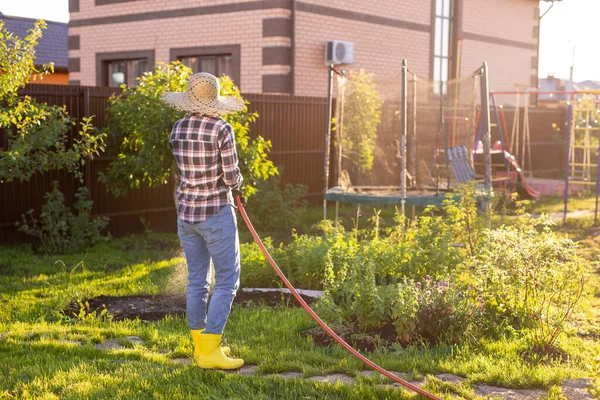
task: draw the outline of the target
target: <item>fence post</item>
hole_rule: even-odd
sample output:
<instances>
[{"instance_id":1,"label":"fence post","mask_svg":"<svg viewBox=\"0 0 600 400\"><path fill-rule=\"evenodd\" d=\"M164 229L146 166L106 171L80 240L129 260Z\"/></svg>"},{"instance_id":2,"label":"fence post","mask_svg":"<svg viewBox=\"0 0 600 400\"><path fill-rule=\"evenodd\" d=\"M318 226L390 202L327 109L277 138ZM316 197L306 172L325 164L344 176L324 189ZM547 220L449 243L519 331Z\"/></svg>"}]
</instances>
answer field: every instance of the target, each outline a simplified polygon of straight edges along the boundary
<instances>
[{"instance_id":1,"label":"fence post","mask_svg":"<svg viewBox=\"0 0 600 400\"><path fill-rule=\"evenodd\" d=\"M84 171L84 182L87 188L88 192L88 200L92 200L91 164L91 160L87 159L89 160L85 160ZM82 87L83 91L83 117L89 118L91 106L90 101L90 90L88 86ZM81 122L82 118L78 118L78 124L82 123ZM79 130L80 126L77 127Z\"/></svg>"}]
</instances>

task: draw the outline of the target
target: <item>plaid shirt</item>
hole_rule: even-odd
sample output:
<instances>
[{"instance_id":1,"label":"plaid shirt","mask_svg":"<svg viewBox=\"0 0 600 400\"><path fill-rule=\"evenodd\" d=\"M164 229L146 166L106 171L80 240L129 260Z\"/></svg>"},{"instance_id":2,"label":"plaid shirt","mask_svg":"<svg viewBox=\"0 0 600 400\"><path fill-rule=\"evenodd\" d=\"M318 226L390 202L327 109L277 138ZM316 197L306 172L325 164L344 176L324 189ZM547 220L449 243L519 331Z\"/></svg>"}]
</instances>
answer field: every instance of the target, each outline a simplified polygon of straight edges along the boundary
<instances>
[{"instance_id":1,"label":"plaid shirt","mask_svg":"<svg viewBox=\"0 0 600 400\"><path fill-rule=\"evenodd\" d=\"M219 118L202 116L191 114L176 122L173 127L169 141L180 172L180 184L177 190L177 211L179 219L191 223L197 223L217 214L222 207L228 204L234 204L231 189L238 189L244 181L239 169L233 129L230 124Z\"/></svg>"}]
</instances>

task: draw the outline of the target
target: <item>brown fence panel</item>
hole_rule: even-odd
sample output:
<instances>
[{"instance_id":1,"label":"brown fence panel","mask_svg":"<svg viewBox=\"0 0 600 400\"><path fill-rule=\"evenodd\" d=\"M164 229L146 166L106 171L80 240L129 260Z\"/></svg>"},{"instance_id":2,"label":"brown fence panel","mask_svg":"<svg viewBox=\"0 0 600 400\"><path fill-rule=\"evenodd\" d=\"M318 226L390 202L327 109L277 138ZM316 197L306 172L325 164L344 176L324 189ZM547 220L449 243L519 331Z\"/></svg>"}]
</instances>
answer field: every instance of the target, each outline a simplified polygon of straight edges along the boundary
<instances>
[{"instance_id":1,"label":"brown fence panel","mask_svg":"<svg viewBox=\"0 0 600 400\"><path fill-rule=\"evenodd\" d=\"M324 150L325 142L326 99L317 97L297 97L255 94L244 95L250 102L250 110L258 113L259 117L251 128L252 135L260 135L273 143L269 156L276 166L283 166L282 183L303 184L308 186L308 200L312 203L322 202L323 190ZM330 165L333 172L335 163L333 159L333 140L332 143L332 158ZM332 183L334 173L330 173Z\"/></svg>"},{"instance_id":2,"label":"brown fence panel","mask_svg":"<svg viewBox=\"0 0 600 400\"><path fill-rule=\"evenodd\" d=\"M537 177L549 177L556 178L564 176L566 149L566 123L567 117L565 108L543 109L545 108L534 108L529 110L529 122L531 149L531 162L533 175ZM509 142L512 130L515 110L514 108L509 107L504 109L506 118L507 132L505 136ZM524 126L524 109L521 109L520 134L522 138ZM553 127L553 123L561 130L558 134ZM526 164L525 169L530 169ZM519 157L519 164L521 157Z\"/></svg>"},{"instance_id":3,"label":"brown fence panel","mask_svg":"<svg viewBox=\"0 0 600 400\"><path fill-rule=\"evenodd\" d=\"M269 156L276 166L283 166L285 170L282 177L282 183L304 184L308 186L308 199L312 202L322 201L324 154L324 133L326 100L322 98L247 94L246 98L251 102L250 110L258 112L260 116L251 128L251 135L261 135L272 142L273 146ZM132 191L126 196L115 198L98 180L99 173L105 170L113 157L103 156L86 165L85 180L94 204L92 214L111 217L109 230L114 236L143 231L145 222L151 229L174 231L176 227L173 200L174 183L156 188L143 188ZM0 244L11 244L27 241L29 237L17 231L14 225L21 215L31 209L39 211L44 202L44 194L52 190L53 181L57 181L69 204L73 202L78 182L63 171L55 171L45 174L37 174L28 182L0 183ZM101 87L43 85L29 85L21 93L34 97L36 101L65 106L68 112L78 123L69 133L70 138L76 137L80 120L86 116L94 116L93 125L102 130L106 124L106 110L109 97L120 89ZM0 133L0 145L7 139Z\"/></svg>"}]
</instances>

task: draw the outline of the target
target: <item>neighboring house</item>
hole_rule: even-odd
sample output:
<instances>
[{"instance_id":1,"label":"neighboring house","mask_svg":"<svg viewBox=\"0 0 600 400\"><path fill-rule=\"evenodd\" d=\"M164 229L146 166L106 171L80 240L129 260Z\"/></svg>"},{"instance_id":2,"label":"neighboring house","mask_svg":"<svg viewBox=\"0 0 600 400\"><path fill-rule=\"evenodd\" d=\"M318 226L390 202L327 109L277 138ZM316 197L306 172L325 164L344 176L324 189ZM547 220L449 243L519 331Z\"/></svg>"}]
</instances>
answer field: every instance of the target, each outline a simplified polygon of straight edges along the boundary
<instances>
[{"instance_id":1,"label":"neighboring house","mask_svg":"<svg viewBox=\"0 0 600 400\"><path fill-rule=\"evenodd\" d=\"M67 46L68 34L68 28L66 23L62 23L50 21L46 21L47 25L47 29L42 32L43 36L39 41L36 50L36 56L35 63L37 67L46 64L54 63L54 73L48 75L44 75L42 79L31 80L31 83L56 84L66 85L69 83L68 62L68 50ZM0 19L5 22L5 29L17 36L24 39L28 34L28 30L34 26L35 19L31 19L19 17L7 16L0 13Z\"/></svg>"},{"instance_id":2,"label":"neighboring house","mask_svg":"<svg viewBox=\"0 0 600 400\"><path fill-rule=\"evenodd\" d=\"M508 90L516 86L538 87L539 0L326 0L206 0L202 1L126 0L70 0L69 47L69 63L72 82L84 85L104 85L135 84L135 78L153 67L156 62L183 61L195 70L230 75L245 93L268 93L325 96L327 92L327 68L324 62L325 42L331 40L345 40L354 44L354 62L349 68L365 70L379 74L399 72L402 58L406 58L412 71L433 78L442 75L444 80L456 76L458 44L460 38L460 75L469 75L485 61L489 62L491 90Z\"/></svg>"},{"instance_id":3,"label":"neighboring house","mask_svg":"<svg viewBox=\"0 0 600 400\"><path fill-rule=\"evenodd\" d=\"M540 79L540 84L539 91L544 92L550 92L554 91L558 92L565 91L593 91L600 92L600 81L590 80L573 83L572 88L569 80L557 78L550 74L545 78ZM576 94L572 95L564 93L546 93L538 95L538 105L543 107L554 108L563 106L568 101L572 98L574 100L580 100L581 96L580 94ZM592 95L598 99L599 95L597 92Z\"/></svg>"}]
</instances>

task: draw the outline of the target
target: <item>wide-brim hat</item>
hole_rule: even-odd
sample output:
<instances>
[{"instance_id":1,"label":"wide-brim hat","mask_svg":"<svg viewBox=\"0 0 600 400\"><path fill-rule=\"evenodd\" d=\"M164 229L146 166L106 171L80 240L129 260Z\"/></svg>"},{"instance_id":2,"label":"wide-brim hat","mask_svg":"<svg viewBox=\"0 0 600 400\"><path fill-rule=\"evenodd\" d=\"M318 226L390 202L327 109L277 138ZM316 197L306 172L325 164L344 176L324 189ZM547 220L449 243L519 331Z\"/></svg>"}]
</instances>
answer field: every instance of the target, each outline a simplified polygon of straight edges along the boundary
<instances>
[{"instance_id":1,"label":"wide-brim hat","mask_svg":"<svg viewBox=\"0 0 600 400\"><path fill-rule=\"evenodd\" d=\"M244 100L231 96L220 96L220 85L219 81L214 75L207 73L196 73L190 77L186 92L166 92L162 94L161 100L176 109L190 113L196 113L210 116L223 115L240 111L244 109Z\"/></svg>"}]
</instances>

